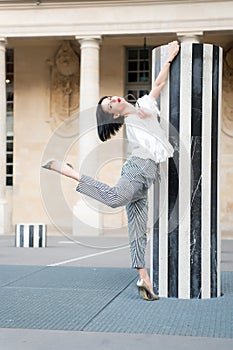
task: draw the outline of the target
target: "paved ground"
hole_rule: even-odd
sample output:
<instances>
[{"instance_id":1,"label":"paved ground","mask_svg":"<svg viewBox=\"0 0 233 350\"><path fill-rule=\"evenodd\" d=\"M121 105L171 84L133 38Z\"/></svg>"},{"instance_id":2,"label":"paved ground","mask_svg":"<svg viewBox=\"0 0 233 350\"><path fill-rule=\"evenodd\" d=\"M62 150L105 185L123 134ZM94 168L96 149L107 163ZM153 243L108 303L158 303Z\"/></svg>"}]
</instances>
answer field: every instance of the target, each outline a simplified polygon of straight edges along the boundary
<instances>
[{"instance_id":1,"label":"paved ground","mask_svg":"<svg viewBox=\"0 0 233 350\"><path fill-rule=\"evenodd\" d=\"M135 286L137 276L135 271L129 268L130 262L126 237L79 238L80 244L76 244L61 236L48 236L48 247L36 249L30 248L14 248L14 236L1 236L0 241L0 350L27 350L96 349L138 349L144 347L160 349L216 349L227 350L233 348L233 240L222 240L222 283L223 297L210 300L190 300L164 299L152 303L139 300Z\"/></svg>"}]
</instances>

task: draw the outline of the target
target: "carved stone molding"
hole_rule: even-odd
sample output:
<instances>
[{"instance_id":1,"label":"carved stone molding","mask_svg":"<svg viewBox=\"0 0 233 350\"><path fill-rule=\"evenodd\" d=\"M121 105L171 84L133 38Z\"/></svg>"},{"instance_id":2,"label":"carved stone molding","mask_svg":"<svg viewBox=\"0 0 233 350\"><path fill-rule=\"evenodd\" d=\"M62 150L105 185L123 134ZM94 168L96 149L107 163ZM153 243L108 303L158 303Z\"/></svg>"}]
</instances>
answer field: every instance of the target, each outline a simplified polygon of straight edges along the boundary
<instances>
[{"instance_id":1,"label":"carved stone molding","mask_svg":"<svg viewBox=\"0 0 233 350\"><path fill-rule=\"evenodd\" d=\"M189 42L196 43L200 43L201 40L203 36L203 32L199 31L194 31L192 32L178 32L177 34L178 40L182 43L191 43Z\"/></svg>"},{"instance_id":2,"label":"carved stone molding","mask_svg":"<svg viewBox=\"0 0 233 350\"><path fill-rule=\"evenodd\" d=\"M233 43L231 43L231 44L225 52L224 54L223 67L223 103L222 108L223 106L222 116L223 114L222 123L222 131L227 135L231 137L233 137Z\"/></svg>"},{"instance_id":3,"label":"carved stone molding","mask_svg":"<svg viewBox=\"0 0 233 350\"><path fill-rule=\"evenodd\" d=\"M80 59L78 54L75 49L72 45L70 41L64 41L59 48L53 59L47 60L51 67L50 74L50 120L52 128L53 129L59 126L63 122L67 120L71 117L77 114L79 107L79 94L80 72Z\"/></svg>"}]
</instances>

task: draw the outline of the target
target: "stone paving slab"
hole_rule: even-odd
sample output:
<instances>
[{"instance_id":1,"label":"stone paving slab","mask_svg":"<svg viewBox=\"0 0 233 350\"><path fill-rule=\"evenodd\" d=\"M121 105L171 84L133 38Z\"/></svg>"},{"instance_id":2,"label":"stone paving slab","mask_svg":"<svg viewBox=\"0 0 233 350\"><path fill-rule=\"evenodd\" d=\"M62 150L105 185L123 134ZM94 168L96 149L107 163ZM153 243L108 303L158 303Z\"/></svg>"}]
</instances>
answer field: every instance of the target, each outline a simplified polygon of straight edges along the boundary
<instances>
[{"instance_id":1,"label":"stone paving slab","mask_svg":"<svg viewBox=\"0 0 233 350\"><path fill-rule=\"evenodd\" d=\"M71 331L19 329L0 329L0 348L6 350L80 350L143 350L141 349L175 350L232 350L233 344L233 340L232 339L196 337L166 336L149 334L107 333L85 332Z\"/></svg>"}]
</instances>

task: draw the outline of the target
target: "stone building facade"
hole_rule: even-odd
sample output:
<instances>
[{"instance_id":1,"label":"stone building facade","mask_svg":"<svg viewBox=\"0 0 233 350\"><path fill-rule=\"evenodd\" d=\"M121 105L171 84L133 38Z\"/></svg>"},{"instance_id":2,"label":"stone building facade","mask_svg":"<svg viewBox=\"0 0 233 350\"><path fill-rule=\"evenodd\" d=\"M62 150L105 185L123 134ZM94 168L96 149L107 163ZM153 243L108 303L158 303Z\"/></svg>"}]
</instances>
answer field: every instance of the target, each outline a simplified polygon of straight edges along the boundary
<instances>
[{"instance_id":1,"label":"stone building facade","mask_svg":"<svg viewBox=\"0 0 233 350\"><path fill-rule=\"evenodd\" d=\"M48 224L48 231L60 230L77 235L89 234L93 235L126 233L126 221L124 211L120 209L111 210L82 197L74 191L75 187L69 179L61 179L55 174L47 175L41 168L41 164L47 159L53 157L65 159L80 169L111 184L117 180L122 162L126 155L123 131L107 146L99 143L96 133L94 109L100 95L114 95L125 96L132 92L137 95L148 90L151 84L151 67L150 50L173 40L209 43L223 47L224 56L223 77L223 99L221 134L220 211L221 227L223 234L231 236L233 218L232 214L233 204L233 103L233 1L207 0L158 0L68 1L51 0L45 1L24 0L26 1L0 1L0 127L0 172L0 234L12 233L15 224L22 222L42 222Z\"/></svg>"}]
</instances>

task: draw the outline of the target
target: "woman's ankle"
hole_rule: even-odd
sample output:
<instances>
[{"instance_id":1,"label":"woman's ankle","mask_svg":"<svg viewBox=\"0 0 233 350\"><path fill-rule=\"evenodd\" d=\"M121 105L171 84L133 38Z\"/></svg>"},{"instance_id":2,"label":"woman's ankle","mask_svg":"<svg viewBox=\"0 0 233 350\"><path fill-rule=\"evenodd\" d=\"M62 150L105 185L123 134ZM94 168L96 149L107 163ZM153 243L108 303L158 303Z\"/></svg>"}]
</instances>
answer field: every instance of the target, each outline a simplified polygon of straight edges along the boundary
<instances>
[{"instance_id":1,"label":"woman's ankle","mask_svg":"<svg viewBox=\"0 0 233 350\"><path fill-rule=\"evenodd\" d=\"M148 273L146 268L138 268L138 270L137 268L140 280L144 280L144 281L148 286L152 294L153 293L154 293L152 284Z\"/></svg>"},{"instance_id":2,"label":"woman's ankle","mask_svg":"<svg viewBox=\"0 0 233 350\"><path fill-rule=\"evenodd\" d=\"M149 278L149 276L146 268L138 268L137 271L138 269L139 278L144 280L148 280Z\"/></svg>"}]
</instances>

